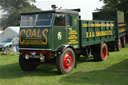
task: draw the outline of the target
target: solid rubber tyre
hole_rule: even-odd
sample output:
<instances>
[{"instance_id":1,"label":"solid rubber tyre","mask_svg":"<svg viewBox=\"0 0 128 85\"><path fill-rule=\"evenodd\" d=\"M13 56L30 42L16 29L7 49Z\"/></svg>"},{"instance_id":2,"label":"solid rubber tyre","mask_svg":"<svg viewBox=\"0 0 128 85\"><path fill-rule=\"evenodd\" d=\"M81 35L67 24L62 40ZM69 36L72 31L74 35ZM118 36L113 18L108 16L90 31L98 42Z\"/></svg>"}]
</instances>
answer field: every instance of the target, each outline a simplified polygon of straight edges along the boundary
<instances>
[{"instance_id":1,"label":"solid rubber tyre","mask_svg":"<svg viewBox=\"0 0 128 85\"><path fill-rule=\"evenodd\" d=\"M122 47L125 48L126 42L126 41L125 37L124 36L122 40L121 44L122 42Z\"/></svg>"},{"instance_id":2,"label":"solid rubber tyre","mask_svg":"<svg viewBox=\"0 0 128 85\"><path fill-rule=\"evenodd\" d=\"M110 51L116 51L116 47L115 42L116 41L111 42L111 45L109 45Z\"/></svg>"},{"instance_id":3,"label":"solid rubber tyre","mask_svg":"<svg viewBox=\"0 0 128 85\"><path fill-rule=\"evenodd\" d=\"M66 48L62 53L61 55L60 53L60 55L56 57L56 66L59 73L64 74L70 73L73 69L75 65L76 61L76 59L74 51L70 48Z\"/></svg>"},{"instance_id":4,"label":"solid rubber tyre","mask_svg":"<svg viewBox=\"0 0 128 85\"><path fill-rule=\"evenodd\" d=\"M121 40L119 38L117 41L117 46L116 44L117 48L117 51L120 51L121 47Z\"/></svg>"},{"instance_id":5,"label":"solid rubber tyre","mask_svg":"<svg viewBox=\"0 0 128 85\"><path fill-rule=\"evenodd\" d=\"M108 53L108 48L106 44L105 43L101 43L101 45L98 45L96 48L96 50L94 54L93 52L94 56L94 60L97 61L105 61L107 59Z\"/></svg>"},{"instance_id":6,"label":"solid rubber tyre","mask_svg":"<svg viewBox=\"0 0 128 85\"><path fill-rule=\"evenodd\" d=\"M30 63L28 59L27 61L24 57L24 55L20 55L19 58L19 64L21 68L25 71L32 71L36 69L37 65L35 64Z\"/></svg>"}]
</instances>

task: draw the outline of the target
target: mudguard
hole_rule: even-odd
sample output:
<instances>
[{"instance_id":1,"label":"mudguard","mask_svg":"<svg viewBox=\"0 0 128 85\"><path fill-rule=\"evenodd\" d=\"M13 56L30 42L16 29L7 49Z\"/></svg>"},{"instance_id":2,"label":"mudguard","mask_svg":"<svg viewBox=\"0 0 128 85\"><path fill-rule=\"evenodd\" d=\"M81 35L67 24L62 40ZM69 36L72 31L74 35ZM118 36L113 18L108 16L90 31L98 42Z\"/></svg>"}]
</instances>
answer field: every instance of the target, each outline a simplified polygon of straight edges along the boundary
<instances>
[{"instance_id":1,"label":"mudguard","mask_svg":"<svg viewBox=\"0 0 128 85\"><path fill-rule=\"evenodd\" d=\"M75 54L75 51L73 47L69 45L65 44L66 45L61 45L57 50L57 51L60 55L66 48L72 48Z\"/></svg>"}]
</instances>

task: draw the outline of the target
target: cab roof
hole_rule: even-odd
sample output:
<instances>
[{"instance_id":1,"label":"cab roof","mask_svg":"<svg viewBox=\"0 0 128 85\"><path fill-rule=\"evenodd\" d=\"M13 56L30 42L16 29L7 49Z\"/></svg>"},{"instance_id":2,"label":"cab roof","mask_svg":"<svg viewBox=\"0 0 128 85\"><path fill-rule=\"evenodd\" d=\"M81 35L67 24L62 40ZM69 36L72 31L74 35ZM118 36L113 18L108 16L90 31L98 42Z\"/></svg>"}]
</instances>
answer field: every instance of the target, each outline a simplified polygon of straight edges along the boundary
<instances>
[{"instance_id":1,"label":"cab roof","mask_svg":"<svg viewBox=\"0 0 128 85\"><path fill-rule=\"evenodd\" d=\"M71 9L73 10L65 9L61 9L59 10L51 10L39 11L31 12L21 13L21 15L28 15L35 14L48 13L56 13L69 14L78 14L80 11L80 9Z\"/></svg>"}]
</instances>

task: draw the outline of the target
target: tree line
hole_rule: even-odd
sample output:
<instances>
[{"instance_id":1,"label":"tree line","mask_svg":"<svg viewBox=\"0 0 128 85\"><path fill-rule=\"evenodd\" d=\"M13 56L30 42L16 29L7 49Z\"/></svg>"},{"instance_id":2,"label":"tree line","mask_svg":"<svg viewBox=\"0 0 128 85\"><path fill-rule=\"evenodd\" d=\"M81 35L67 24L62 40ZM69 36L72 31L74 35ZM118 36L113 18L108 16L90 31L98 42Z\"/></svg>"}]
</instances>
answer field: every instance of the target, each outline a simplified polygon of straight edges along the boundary
<instances>
[{"instance_id":1,"label":"tree line","mask_svg":"<svg viewBox=\"0 0 128 85\"><path fill-rule=\"evenodd\" d=\"M111 10L109 11L115 10L119 10L124 12L125 18L125 20L128 24L128 0L99 0L104 3L104 6L101 7L103 8L98 11L100 11L109 10L107 11Z\"/></svg>"}]
</instances>

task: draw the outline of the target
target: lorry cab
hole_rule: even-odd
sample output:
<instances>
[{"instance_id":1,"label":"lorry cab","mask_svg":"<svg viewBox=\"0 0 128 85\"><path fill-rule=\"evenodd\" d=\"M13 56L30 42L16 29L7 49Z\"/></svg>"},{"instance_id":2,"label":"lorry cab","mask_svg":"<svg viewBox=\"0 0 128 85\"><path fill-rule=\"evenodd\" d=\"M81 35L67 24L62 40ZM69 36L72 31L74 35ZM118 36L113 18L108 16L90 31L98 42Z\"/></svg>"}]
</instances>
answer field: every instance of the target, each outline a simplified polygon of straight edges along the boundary
<instances>
[{"instance_id":1,"label":"lorry cab","mask_svg":"<svg viewBox=\"0 0 128 85\"><path fill-rule=\"evenodd\" d=\"M22 13L21 16L20 32L19 35L19 49L22 50L49 50L56 51L60 46L65 44L69 44L75 48L78 48L79 46L79 41L78 43L79 35L78 31L79 29L79 24L78 22L79 18L78 11L70 10L65 10L59 9L61 10L54 10L46 11L36 12Z\"/></svg>"},{"instance_id":2,"label":"lorry cab","mask_svg":"<svg viewBox=\"0 0 128 85\"><path fill-rule=\"evenodd\" d=\"M36 12L22 13L21 16L21 20L19 38L19 49L20 53L19 60L20 67L24 70L34 70L37 66L39 64L44 63L48 63L48 61L52 59L56 59L56 64L58 71L59 71L64 74L71 72L72 70L75 66L75 54L74 49L80 48L79 47L79 12L74 10L65 10L61 9L57 10L53 9L55 10Z\"/></svg>"}]
</instances>

